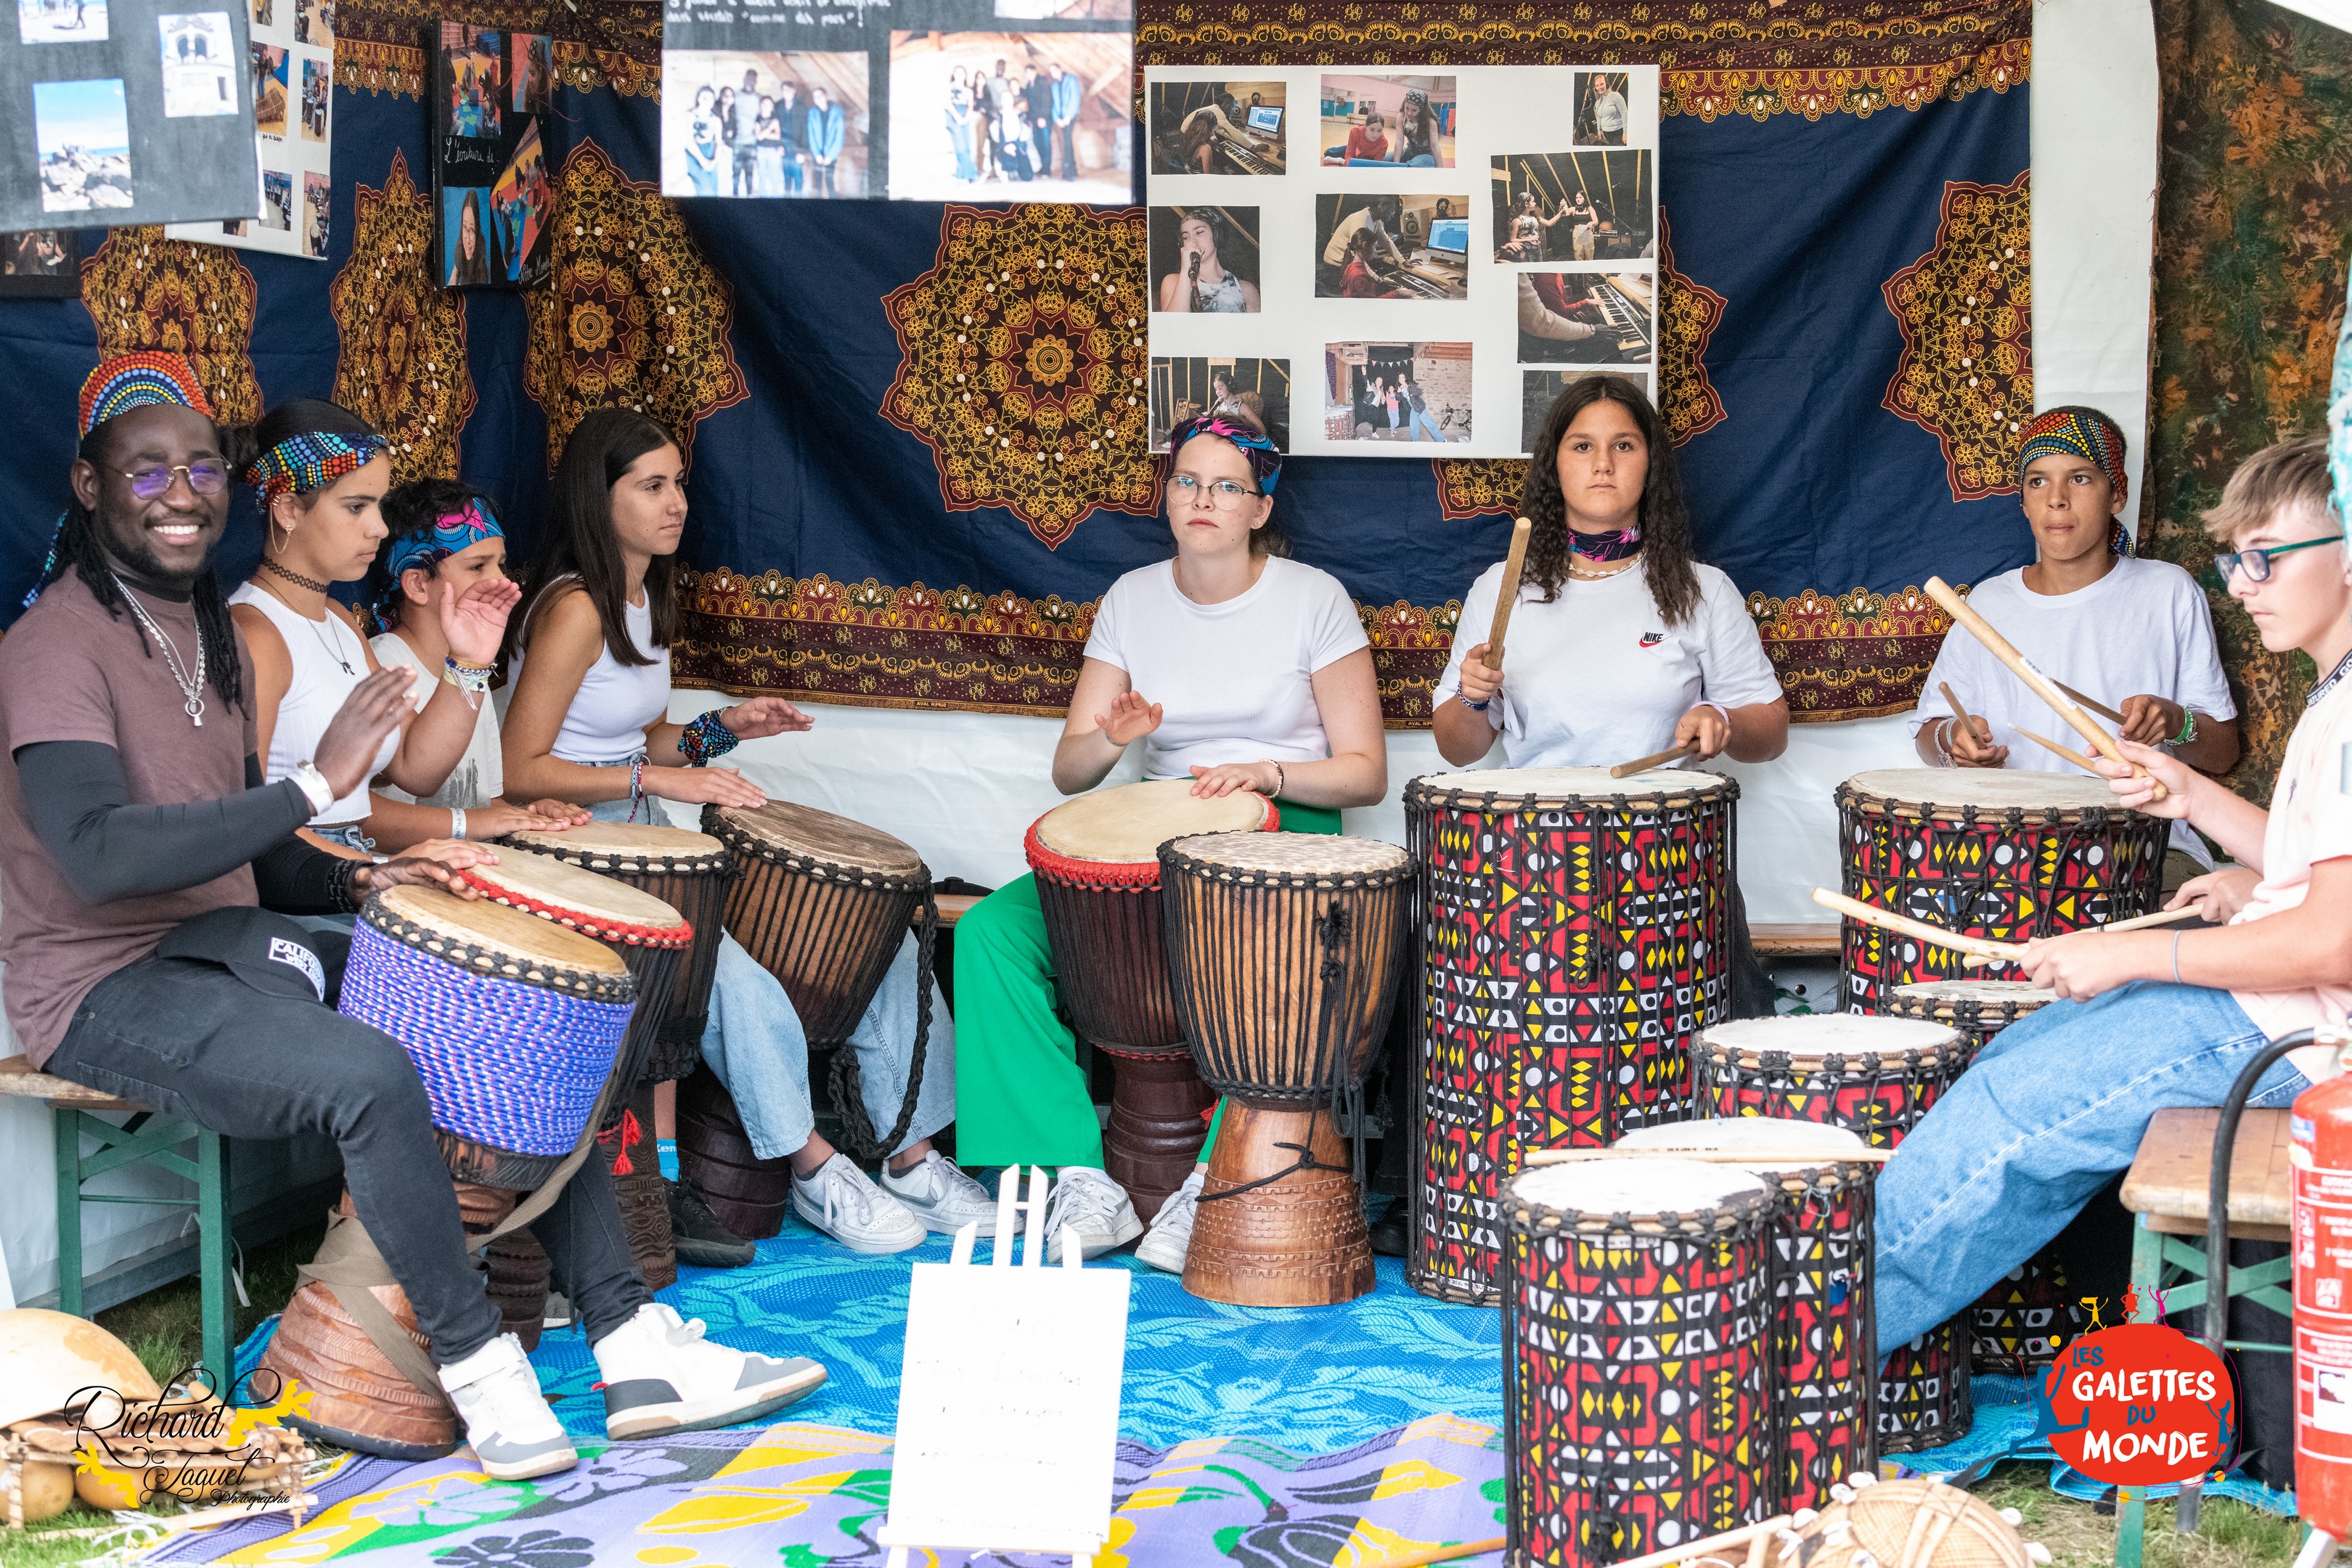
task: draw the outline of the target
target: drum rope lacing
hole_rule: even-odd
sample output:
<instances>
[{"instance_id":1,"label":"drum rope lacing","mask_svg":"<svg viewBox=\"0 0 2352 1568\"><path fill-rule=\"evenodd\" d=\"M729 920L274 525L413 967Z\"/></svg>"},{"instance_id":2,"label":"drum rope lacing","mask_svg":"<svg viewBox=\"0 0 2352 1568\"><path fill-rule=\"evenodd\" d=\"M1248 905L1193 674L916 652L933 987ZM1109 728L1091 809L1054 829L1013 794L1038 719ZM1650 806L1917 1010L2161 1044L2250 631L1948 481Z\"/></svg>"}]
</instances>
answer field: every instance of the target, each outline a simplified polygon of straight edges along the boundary
<instances>
[{"instance_id":1,"label":"drum rope lacing","mask_svg":"<svg viewBox=\"0 0 2352 1568\"><path fill-rule=\"evenodd\" d=\"M936 897L926 885L918 929L917 988L917 1023L908 1071L908 1083L898 1117L887 1139L877 1139L864 1103L861 1077L856 1049L846 1045L835 1048L827 1083L838 1113L842 1118L845 1145L861 1160L881 1160L896 1152L912 1127L926 1072L929 1038L931 1025L935 942L940 922Z\"/></svg>"}]
</instances>

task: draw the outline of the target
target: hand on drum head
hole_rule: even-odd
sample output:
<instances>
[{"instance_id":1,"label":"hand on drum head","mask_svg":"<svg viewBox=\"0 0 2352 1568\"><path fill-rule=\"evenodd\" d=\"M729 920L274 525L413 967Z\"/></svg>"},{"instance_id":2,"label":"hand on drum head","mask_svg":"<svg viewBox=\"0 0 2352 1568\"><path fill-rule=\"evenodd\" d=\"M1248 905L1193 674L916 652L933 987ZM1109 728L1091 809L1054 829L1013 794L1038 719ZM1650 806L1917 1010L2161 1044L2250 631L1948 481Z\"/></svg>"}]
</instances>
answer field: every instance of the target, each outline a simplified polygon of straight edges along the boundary
<instances>
[{"instance_id":1,"label":"hand on drum head","mask_svg":"<svg viewBox=\"0 0 2352 1568\"><path fill-rule=\"evenodd\" d=\"M1692 708L1680 718L1675 730L1674 740L1676 744L1696 744L1694 761L1704 762L1720 753L1727 745L1731 737L1730 726L1725 715L1714 708L1702 704Z\"/></svg>"},{"instance_id":2,"label":"hand on drum head","mask_svg":"<svg viewBox=\"0 0 2352 1568\"><path fill-rule=\"evenodd\" d=\"M1992 743L1989 721L1972 716L1965 725L1955 719L1942 721L1942 745L1953 764L1959 767L1998 769L2004 766L2009 756L2009 748Z\"/></svg>"},{"instance_id":3,"label":"hand on drum head","mask_svg":"<svg viewBox=\"0 0 2352 1568\"><path fill-rule=\"evenodd\" d=\"M688 804L713 804L724 806L750 808L766 805L767 795L733 768L716 766L699 768L647 766L642 770L641 786L645 795Z\"/></svg>"},{"instance_id":4,"label":"hand on drum head","mask_svg":"<svg viewBox=\"0 0 2352 1568\"><path fill-rule=\"evenodd\" d=\"M2252 869L2235 866L2195 877L2183 883L2166 905L2167 910L2195 906L2206 924L2227 924L2247 902L2261 878Z\"/></svg>"},{"instance_id":5,"label":"hand on drum head","mask_svg":"<svg viewBox=\"0 0 2352 1568\"><path fill-rule=\"evenodd\" d=\"M536 826L536 831L552 831L584 825L593 818L587 808L572 802L551 798L541 798L530 803L523 808L541 820Z\"/></svg>"},{"instance_id":6,"label":"hand on drum head","mask_svg":"<svg viewBox=\"0 0 2352 1568\"><path fill-rule=\"evenodd\" d=\"M383 740L398 727L411 711L406 693L414 679L414 669L404 667L387 667L370 673L357 684L325 728L311 760L339 799L362 787L372 774Z\"/></svg>"},{"instance_id":7,"label":"hand on drum head","mask_svg":"<svg viewBox=\"0 0 2352 1568\"><path fill-rule=\"evenodd\" d=\"M480 579L460 591L452 584L445 584L436 607L451 656L464 663L478 667L495 663L509 616L520 600L521 591L513 582L503 579Z\"/></svg>"},{"instance_id":8,"label":"hand on drum head","mask_svg":"<svg viewBox=\"0 0 2352 1568\"><path fill-rule=\"evenodd\" d=\"M470 885L458 879L455 873L470 866L498 863L499 856L486 847L467 841L440 839L425 841L412 847L396 858L365 868L362 873L364 892L376 892L394 886L417 885L436 887L464 900L475 900L480 896Z\"/></svg>"},{"instance_id":9,"label":"hand on drum head","mask_svg":"<svg viewBox=\"0 0 2352 1568\"><path fill-rule=\"evenodd\" d=\"M2174 932L2157 930L2116 933L2090 930L2032 941L2017 963L2028 980L2054 992L2062 1000L2086 1001L2135 980L2170 980Z\"/></svg>"},{"instance_id":10,"label":"hand on drum head","mask_svg":"<svg viewBox=\"0 0 2352 1568\"><path fill-rule=\"evenodd\" d=\"M1489 668L1485 660L1491 643L1484 640L1467 650L1464 657L1460 677L1460 692L1470 703L1487 703L1499 694L1504 679L1501 668Z\"/></svg>"},{"instance_id":11,"label":"hand on drum head","mask_svg":"<svg viewBox=\"0 0 2352 1568\"><path fill-rule=\"evenodd\" d=\"M759 739L781 733L806 731L814 728L814 718L781 697L762 696L747 700L719 711L722 725L740 739Z\"/></svg>"},{"instance_id":12,"label":"hand on drum head","mask_svg":"<svg viewBox=\"0 0 2352 1568\"><path fill-rule=\"evenodd\" d=\"M2206 783L2202 776L2165 751L2126 740L2116 743L2126 761L2122 763L2096 758L2098 772L2107 778L2120 804L2155 816L2177 820L2190 817L2192 794ZM2152 799L2154 785L2160 783L2166 791L2163 799ZM2134 773L2131 763L2145 771Z\"/></svg>"},{"instance_id":13,"label":"hand on drum head","mask_svg":"<svg viewBox=\"0 0 2352 1568\"><path fill-rule=\"evenodd\" d=\"M1111 743L1121 747L1157 730L1163 719L1162 705L1149 702L1139 693L1129 690L1113 698L1107 711L1094 715L1097 727Z\"/></svg>"},{"instance_id":14,"label":"hand on drum head","mask_svg":"<svg viewBox=\"0 0 2352 1568\"><path fill-rule=\"evenodd\" d=\"M468 840L495 839L518 831L559 832L591 820L586 810L558 802L541 802L526 808L498 800L483 807L467 809L466 826ZM541 811L541 805L556 807L554 815Z\"/></svg>"},{"instance_id":15,"label":"hand on drum head","mask_svg":"<svg viewBox=\"0 0 2352 1568\"><path fill-rule=\"evenodd\" d=\"M1189 769L1195 781L1190 793L1199 798L1221 798L1238 790L1251 790L1271 798L1278 793L1279 774L1274 763L1262 761L1257 763L1225 764L1212 768L1196 765Z\"/></svg>"}]
</instances>

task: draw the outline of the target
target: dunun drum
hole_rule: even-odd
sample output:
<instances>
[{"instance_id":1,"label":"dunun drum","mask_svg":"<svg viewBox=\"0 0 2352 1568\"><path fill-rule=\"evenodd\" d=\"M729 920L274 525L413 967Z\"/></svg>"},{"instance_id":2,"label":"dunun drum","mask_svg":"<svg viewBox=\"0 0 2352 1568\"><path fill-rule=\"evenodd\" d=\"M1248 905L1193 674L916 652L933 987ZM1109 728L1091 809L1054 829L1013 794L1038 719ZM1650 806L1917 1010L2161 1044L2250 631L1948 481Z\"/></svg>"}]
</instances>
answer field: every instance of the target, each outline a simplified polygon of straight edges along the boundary
<instances>
[{"instance_id":1,"label":"dunun drum","mask_svg":"<svg viewBox=\"0 0 2352 1568\"><path fill-rule=\"evenodd\" d=\"M1116 1081L1104 1141L1106 1166L1147 1222L1192 1172L1205 1135L1204 1115L1215 1100L1195 1070L1176 1015L1164 941L1158 846L1174 837L1211 833L1271 830L1279 824L1276 806L1260 795L1241 792L1208 800L1192 795L1190 779L1134 784L1085 795L1047 813L1032 825L1024 841L1063 1002L1076 1033L1115 1059Z\"/></svg>"},{"instance_id":2,"label":"dunun drum","mask_svg":"<svg viewBox=\"0 0 2352 1568\"><path fill-rule=\"evenodd\" d=\"M1973 1365L1977 1371L2028 1377L2055 1363L2062 1346L2087 1330L2088 1322L2058 1240L2053 1241L1989 1289L1970 1309ZM1883 1005L1887 1016L1927 1020L1958 1028L1968 1043L1971 1057L1998 1033L2053 1000L2053 992L2018 981L1959 980L1897 986Z\"/></svg>"},{"instance_id":3,"label":"dunun drum","mask_svg":"<svg viewBox=\"0 0 2352 1568\"><path fill-rule=\"evenodd\" d=\"M1657 1552L1769 1517L1773 1510L1772 1235L1782 1200L1760 1177L1732 1166L1664 1158L1547 1166L1516 1177L1507 1192L1503 1314L1507 1563L1513 1568L1583 1568Z\"/></svg>"},{"instance_id":4,"label":"dunun drum","mask_svg":"<svg viewBox=\"0 0 2352 1568\"><path fill-rule=\"evenodd\" d=\"M1826 1505L1830 1489L1858 1471L1875 1473L1875 1331L1870 1285L1876 1167L1864 1160L1820 1160L1812 1156L1842 1148L1864 1149L1860 1136L1843 1129L1764 1117L1706 1120L1633 1130L1615 1147L1665 1156L1692 1150L1729 1151L1755 1156L1739 1165L1777 1186L1781 1196L1775 1226L1773 1363L1778 1473L1771 1506L1776 1511ZM1786 1151L1804 1151L1807 1163L1791 1163Z\"/></svg>"},{"instance_id":5,"label":"dunun drum","mask_svg":"<svg viewBox=\"0 0 2352 1568\"><path fill-rule=\"evenodd\" d=\"M699 1063L699 1043L707 1024L713 977L728 899L735 879L735 862L724 845L709 835L658 826L593 821L559 833L526 831L509 835L503 844L551 858L630 885L677 910L692 929L692 938L681 957L668 1005L655 1025L652 1046L643 1068L642 1081L664 1082L684 1078ZM649 1009L649 1001L641 994L640 1009Z\"/></svg>"},{"instance_id":6,"label":"dunun drum","mask_svg":"<svg viewBox=\"0 0 2352 1568\"><path fill-rule=\"evenodd\" d=\"M1691 1037L1727 1011L1736 783L1710 773L1657 769L1617 781L1597 767L1486 771L1415 778L1404 793L1412 856L1423 869L1415 922L1426 962L1414 1087L1418 1099L1407 1280L1420 1292L1445 1300L1491 1304L1497 1290L1501 1187L1532 1148L1609 1145L1621 1131L1685 1115Z\"/></svg>"},{"instance_id":7,"label":"dunun drum","mask_svg":"<svg viewBox=\"0 0 2352 1568\"><path fill-rule=\"evenodd\" d=\"M1337 1118L1339 1101L1353 1099L1388 1020L1404 955L1408 857L1395 846L1353 837L1236 832L1181 838L1160 847L1168 952L1180 1023L1202 1078L1229 1100L1201 1196L1183 1278L1184 1289L1200 1298L1248 1306L1310 1306L1347 1301L1371 1289L1375 1279L1359 1187L1346 1161Z\"/></svg>"},{"instance_id":8,"label":"dunun drum","mask_svg":"<svg viewBox=\"0 0 2352 1568\"><path fill-rule=\"evenodd\" d=\"M1858 773L1838 787L1843 890L1847 896L1964 935L2019 942L2149 912L2156 907L2171 824L2117 805L2105 781L2082 775L1985 769L1906 769ZM1901 984L1964 976L2006 977L2006 965L1964 972L1958 952L1848 919L1842 923L1845 1005L1856 1013L1876 1011L1885 993Z\"/></svg>"},{"instance_id":9,"label":"dunun drum","mask_svg":"<svg viewBox=\"0 0 2352 1568\"><path fill-rule=\"evenodd\" d=\"M1953 1027L1915 1019L1832 1014L1734 1021L1705 1031L1693 1052L1698 1113L1713 1117L1759 1116L1824 1123L1855 1131L1874 1147L1895 1149L1965 1068L1973 1049ZM1956 1441L1970 1428L1969 1316L1965 1312L1891 1351L1878 1391L1878 1446L1881 1455L1911 1452Z\"/></svg>"}]
</instances>

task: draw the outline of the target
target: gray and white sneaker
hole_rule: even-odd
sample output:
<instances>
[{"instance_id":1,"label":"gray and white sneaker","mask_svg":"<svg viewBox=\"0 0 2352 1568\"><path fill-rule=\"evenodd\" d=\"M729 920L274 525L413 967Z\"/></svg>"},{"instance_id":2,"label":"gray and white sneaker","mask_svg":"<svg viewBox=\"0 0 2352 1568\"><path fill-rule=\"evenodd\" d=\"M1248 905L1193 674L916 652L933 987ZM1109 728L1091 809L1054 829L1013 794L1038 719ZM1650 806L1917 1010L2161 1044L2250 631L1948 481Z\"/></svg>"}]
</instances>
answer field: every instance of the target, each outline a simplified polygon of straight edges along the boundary
<instances>
[{"instance_id":1,"label":"gray and white sneaker","mask_svg":"<svg viewBox=\"0 0 2352 1568\"><path fill-rule=\"evenodd\" d=\"M1138 1259L1160 1270L1181 1275L1184 1269L1205 1174L1205 1167L1196 1166L1179 1189L1166 1199L1136 1252Z\"/></svg>"},{"instance_id":2,"label":"gray and white sneaker","mask_svg":"<svg viewBox=\"0 0 2352 1568\"><path fill-rule=\"evenodd\" d=\"M1066 1166L1056 1172L1045 1219L1046 1233L1052 1239L1049 1256L1055 1263L1061 1263L1067 1240L1076 1240L1082 1260L1089 1261L1123 1247L1141 1234L1143 1227L1125 1190L1099 1168Z\"/></svg>"},{"instance_id":3,"label":"gray and white sneaker","mask_svg":"<svg viewBox=\"0 0 2352 1568\"><path fill-rule=\"evenodd\" d=\"M881 1189L845 1155L835 1152L810 1178L793 1177L791 1184L793 1208L802 1219L851 1250L874 1255L897 1253L921 1244L928 1233L919 1220L894 1197Z\"/></svg>"},{"instance_id":4,"label":"gray and white sneaker","mask_svg":"<svg viewBox=\"0 0 2352 1568\"><path fill-rule=\"evenodd\" d=\"M977 1223L979 1237L993 1237L998 1205L980 1184L932 1149L922 1163L900 1173L885 1165L879 1184L884 1194L896 1200L930 1233L953 1235L968 1223Z\"/></svg>"},{"instance_id":5,"label":"gray and white sneaker","mask_svg":"<svg viewBox=\"0 0 2352 1568\"><path fill-rule=\"evenodd\" d=\"M738 1351L706 1339L702 1320L683 1321L665 1303L644 1304L634 1317L592 1347L604 1384L607 1436L615 1441L664 1433L724 1426L756 1418L801 1399L825 1383L826 1369L806 1357L780 1360Z\"/></svg>"},{"instance_id":6,"label":"gray and white sneaker","mask_svg":"<svg viewBox=\"0 0 2352 1568\"><path fill-rule=\"evenodd\" d=\"M520 1480L571 1468L578 1460L577 1451L546 1401L536 1375L515 1334L504 1332L463 1360L438 1368L439 1377L466 1427L467 1439L484 1472L498 1480Z\"/></svg>"}]
</instances>

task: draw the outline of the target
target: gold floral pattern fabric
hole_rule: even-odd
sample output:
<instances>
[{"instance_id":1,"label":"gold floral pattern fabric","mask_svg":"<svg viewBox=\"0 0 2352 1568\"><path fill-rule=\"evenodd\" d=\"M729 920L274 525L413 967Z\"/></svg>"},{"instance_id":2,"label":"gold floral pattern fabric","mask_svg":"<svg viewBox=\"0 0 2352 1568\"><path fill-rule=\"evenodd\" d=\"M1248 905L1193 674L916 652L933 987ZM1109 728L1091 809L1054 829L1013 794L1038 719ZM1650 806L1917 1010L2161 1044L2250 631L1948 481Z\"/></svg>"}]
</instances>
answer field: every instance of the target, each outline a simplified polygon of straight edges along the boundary
<instances>
[{"instance_id":1,"label":"gold floral pattern fabric","mask_svg":"<svg viewBox=\"0 0 2352 1568\"><path fill-rule=\"evenodd\" d=\"M656 184L630 180L592 139L567 158L557 184L550 284L527 292L530 329L524 384L548 415L551 469L572 429L590 408L612 405L637 409L668 427L690 457L695 426L708 415L747 399L750 388L730 342L733 290L694 246L675 205L661 196Z\"/></svg>"},{"instance_id":2,"label":"gold floral pattern fabric","mask_svg":"<svg viewBox=\"0 0 2352 1568\"><path fill-rule=\"evenodd\" d=\"M900 368L879 409L883 417L931 448L946 510L1008 509L1048 547L1058 546L1095 510L1147 515L1157 510L1160 479L1148 444L1146 231L1142 211L1037 204L994 210L951 204L944 208L937 258L929 271L887 294L882 304L900 345Z\"/></svg>"},{"instance_id":3,"label":"gold floral pattern fabric","mask_svg":"<svg viewBox=\"0 0 2352 1568\"><path fill-rule=\"evenodd\" d=\"M164 239L161 226L114 228L81 268L81 298L97 329L99 359L141 351L164 351L185 356L196 374L217 416L225 423L250 424L263 413L262 395L249 349L257 296L255 278L229 248Z\"/></svg>"},{"instance_id":4,"label":"gold floral pattern fabric","mask_svg":"<svg viewBox=\"0 0 2352 1568\"><path fill-rule=\"evenodd\" d=\"M1705 352L1729 303L1724 296L1680 270L1675 264L1670 226L1662 211L1657 265L1660 300L1658 353L1660 411L1673 444L1678 447L1720 424L1727 416L1725 407L1707 373Z\"/></svg>"},{"instance_id":5,"label":"gold floral pattern fabric","mask_svg":"<svg viewBox=\"0 0 2352 1568\"><path fill-rule=\"evenodd\" d=\"M1880 595L1858 588L1840 595L1810 590L1780 600L1751 594L1748 605L1789 702L1792 722L1825 721L1886 715L1911 710L1951 620L1916 586Z\"/></svg>"},{"instance_id":6,"label":"gold floral pattern fabric","mask_svg":"<svg viewBox=\"0 0 2352 1568\"><path fill-rule=\"evenodd\" d=\"M2016 492L2019 433L2032 415L2030 170L2003 187L1947 182L1937 237L1928 253L1888 279L1881 290L1902 334L1903 351L1883 401L1885 409L1937 437L1955 503Z\"/></svg>"},{"instance_id":7,"label":"gold floral pattern fabric","mask_svg":"<svg viewBox=\"0 0 2352 1568\"><path fill-rule=\"evenodd\" d=\"M459 470L459 436L478 400L466 353L465 294L437 287L434 273L434 216L430 196L412 183L404 154L396 150L383 189L356 186L353 252L328 291L340 342L333 400L366 418L392 440L395 474L403 481L430 477L456 478Z\"/></svg>"},{"instance_id":8,"label":"gold floral pattern fabric","mask_svg":"<svg viewBox=\"0 0 2352 1568\"><path fill-rule=\"evenodd\" d=\"M646 0L472 0L453 6L443 0L339 0L334 16L336 80L345 88L420 98L429 63L420 41L423 30L445 19L509 32L540 33L553 38L556 74L562 85L585 91L607 84L623 94L657 97L662 27L661 7Z\"/></svg>"},{"instance_id":9,"label":"gold floral pattern fabric","mask_svg":"<svg viewBox=\"0 0 2352 1568\"><path fill-rule=\"evenodd\" d=\"M1915 111L1929 104L1979 90L2003 91L2030 79L2031 39L2018 37L1976 49L1923 62L1790 69L1765 68L1722 70L1668 70L1662 72L1661 114L1688 115L1707 122L1729 114L1761 121L1781 112L1797 114L1811 121L1843 113L1863 118L1891 109Z\"/></svg>"}]
</instances>

